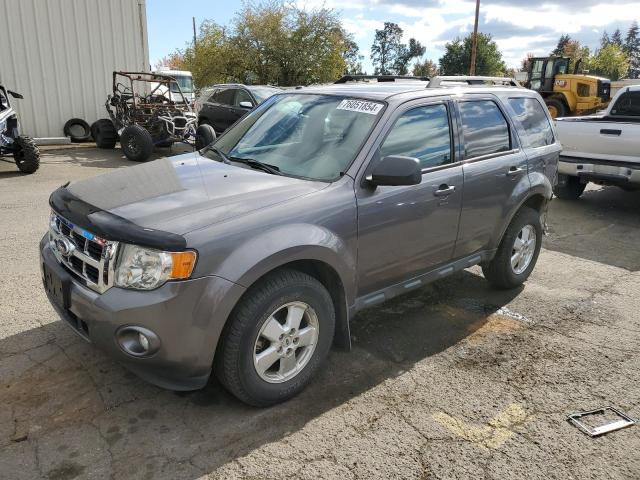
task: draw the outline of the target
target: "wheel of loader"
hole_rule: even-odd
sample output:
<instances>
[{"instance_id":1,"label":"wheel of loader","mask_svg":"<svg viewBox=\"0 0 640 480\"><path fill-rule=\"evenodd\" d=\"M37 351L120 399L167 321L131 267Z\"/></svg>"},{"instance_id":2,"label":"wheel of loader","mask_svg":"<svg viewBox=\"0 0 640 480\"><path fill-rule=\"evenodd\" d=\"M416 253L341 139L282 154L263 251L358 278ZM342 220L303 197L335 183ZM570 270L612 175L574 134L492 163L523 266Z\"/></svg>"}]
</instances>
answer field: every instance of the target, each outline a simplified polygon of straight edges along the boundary
<instances>
[{"instance_id":1,"label":"wheel of loader","mask_svg":"<svg viewBox=\"0 0 640 480\"><path fill-rule=\"evenodd\" d=\"M555 97L545 98L545 102L550 113L552 118L565 117L568 113L566 106L564 102L558 98Z\"/></svg>"},{"instance_id":2,"label":"wheel of loader","mask_svg":"<svg viewBox=\"0 0 640 480\"><path fill-rule=\"evenodd\" d=\"M196 150L200 150L211 143L215 141L216 137L215 131L211 125L205 124L201 124L196 131L195 146Z\"/></svg>"},{"instance_id":3,"label":"wheel of loader","mask_svg":"<svg viewBox=\"0 0 640 480\"><path fill-rule=\"evenodd\" d=\"M91 133L98 148L107 149L112 149L115 147L117 140L117 132L115 127L110 119L99 119L91 125Z\"/></svg>"},{"instance_id":4,"label":"wheel of loader","mask_svg":"<svg viewBox=\"0 0 640 480\"><path fill-rule=\"evenodd\" d=\"M27 136L19 136L14 140L15 148L13 155L17 166L22 173L31 174L38 170L40 161L40 155L39 150L33 139Z\"/></svg>"},{"instance_id":5,"label":"wheel of loader","mask_svg":"<svg viewBox=\"0 0 640 480\"><path fill-rule=\"evenodd\" d=\"M152 137L150 133L142 127L134 124L126 126L122 132L120 139L120 142L123 152L128 159L133 161L142 162L147 161L152 154L154 145Z\"/></svg>"}]
</instances>

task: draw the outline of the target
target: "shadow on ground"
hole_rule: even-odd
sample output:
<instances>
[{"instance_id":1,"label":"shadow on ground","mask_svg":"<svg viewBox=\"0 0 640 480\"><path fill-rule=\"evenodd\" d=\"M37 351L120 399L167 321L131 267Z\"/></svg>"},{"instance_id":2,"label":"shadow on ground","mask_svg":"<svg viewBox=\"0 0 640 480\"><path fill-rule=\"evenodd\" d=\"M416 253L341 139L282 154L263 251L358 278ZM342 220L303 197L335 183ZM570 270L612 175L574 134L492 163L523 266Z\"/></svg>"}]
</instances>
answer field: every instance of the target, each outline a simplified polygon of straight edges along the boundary
<instances>
[{"instance_id":1,"label":"shadow on ground","mask_svg":"<svg viewBox=\"0 0 640 480\"><path fill-rule=\"evenodd\" d=\"M590 184L584 194L577 200L569 201L555 198L550 204L548 221L550 231L542 246L548 249L634 271L640 270L640 195L640 191L628 192L616 187L602 187Z\"/></svg>"},{"instance_id":2,"label":"shadow on ground","mask_svg":"<svg viewBox=\"0 0 640 480\"><path fill-rule=\"evenodd\" d=\"M499 307L511 301L520 291L492 291L482 277L470 272L462 273L359 314L352 324L353 352L331 352L327 367L304 393L284 404L267 409L256 409L244 405L231 396L214 380L203 390L186 393L169 392L144 383L77 337L60 321L0 340L0 404L8 406L0 418L0 446L12 455L10 461L21 466L16 472L28 479L42 476L57 480L83 477L196 478L265 444L276 441L301 428L318 416L375 386L412 368L413 364L455 345L484 325ZM11 472L4 459L2 469Z\"/></svg>"}]
</instances>

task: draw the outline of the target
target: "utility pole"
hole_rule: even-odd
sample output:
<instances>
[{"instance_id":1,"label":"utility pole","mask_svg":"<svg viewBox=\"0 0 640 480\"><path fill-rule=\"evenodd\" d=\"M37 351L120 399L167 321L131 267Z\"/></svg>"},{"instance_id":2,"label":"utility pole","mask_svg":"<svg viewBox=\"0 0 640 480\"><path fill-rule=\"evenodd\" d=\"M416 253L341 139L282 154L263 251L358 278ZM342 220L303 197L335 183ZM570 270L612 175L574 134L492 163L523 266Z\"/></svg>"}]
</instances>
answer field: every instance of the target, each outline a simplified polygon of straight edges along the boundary
<instances>
[{"instance_id":1,"label":"utility pole","mask_svg":"<svg viewBox=\"0 0 640 480\"><path fill-rule=\"evenodd\" d=\"M474 30L472 42L471 60L470 69L470 75L475 75L476 71L477 46L478 22L479 18L480 0L476 0L475 21L474 26Z\"/></svg>"},{"instance_id":2,"label":"utility pole","mask_svg":"<svg viewBox=\"0 0 640 480\"><path fill-rule=\"evenodd\" d=\"M193 33L193 43L194 49L195 51L196 43L196 28L195 17L192 17Z\"/></svg>"}]
</instances>

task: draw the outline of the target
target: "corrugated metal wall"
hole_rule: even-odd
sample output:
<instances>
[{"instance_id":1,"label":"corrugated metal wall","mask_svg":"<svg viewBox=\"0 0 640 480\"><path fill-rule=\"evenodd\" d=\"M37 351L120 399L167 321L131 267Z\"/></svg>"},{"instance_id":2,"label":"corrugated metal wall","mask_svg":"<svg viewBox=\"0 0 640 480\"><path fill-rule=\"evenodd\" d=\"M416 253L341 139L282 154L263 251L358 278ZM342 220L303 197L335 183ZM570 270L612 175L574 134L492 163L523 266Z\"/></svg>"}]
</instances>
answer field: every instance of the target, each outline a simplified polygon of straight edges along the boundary
<instances>
[{"instance_id":1,"label":"corrugated metal wall","mask_svg":"<svg viewBox=\"0 0 640 480\"><path fill-rule=\"evenodd\" d=\"M62 137L64 124L69 118L79 117L90 123L107 115L104 106L107 94L111 92L112 70L149 71L145 0L0 0L0 81L8 88L22 93L26 99L13 102L20 115L24 133L36 137Z\"/></svg>"}]
</instances>

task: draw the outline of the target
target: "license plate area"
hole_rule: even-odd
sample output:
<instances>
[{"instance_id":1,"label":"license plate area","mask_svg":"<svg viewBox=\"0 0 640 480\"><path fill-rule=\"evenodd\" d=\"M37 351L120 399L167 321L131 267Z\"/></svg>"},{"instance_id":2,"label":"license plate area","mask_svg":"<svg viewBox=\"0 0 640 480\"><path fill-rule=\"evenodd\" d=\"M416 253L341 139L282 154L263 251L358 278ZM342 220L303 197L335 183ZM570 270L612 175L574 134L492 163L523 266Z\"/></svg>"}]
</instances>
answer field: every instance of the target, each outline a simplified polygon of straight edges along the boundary
<instances>
[{"instance_id":1,"label":"license plate area","mask_svg":"<svg viewBox=\"0 0 640 480\"><path fill-rule=\"evenodd\" d=\"M70 280L65 271L59 272L43 263L43 281L46 292L55 305L64 310L68 309L70 305L69 299L70 295Z\"/></svg>"}]
</instances>

